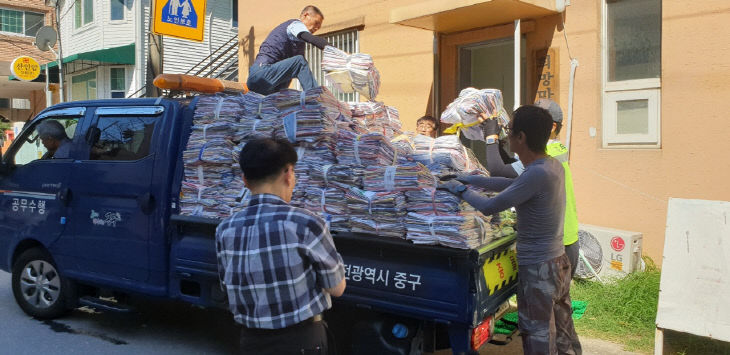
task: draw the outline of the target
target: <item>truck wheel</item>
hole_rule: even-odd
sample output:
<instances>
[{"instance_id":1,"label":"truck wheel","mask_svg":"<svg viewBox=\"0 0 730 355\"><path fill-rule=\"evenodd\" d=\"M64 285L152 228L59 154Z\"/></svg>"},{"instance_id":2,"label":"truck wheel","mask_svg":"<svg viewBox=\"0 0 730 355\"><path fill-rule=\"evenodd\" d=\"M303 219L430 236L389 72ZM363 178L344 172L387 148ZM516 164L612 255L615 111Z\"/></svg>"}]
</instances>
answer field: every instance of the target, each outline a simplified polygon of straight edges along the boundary
<instances>
[{"instance_id":1,"label":"truck wheel","mask_svg":"<svg viewBox=\"0 0 730 355\"><path fill-rule=\"evenodd\" d=\"M47 252L38 248L33 248L22 253L13 266L12 273L12 287L14 296L21 309L31 316L41 319L50 319L59 317L68 311L67 304L70 298L72 288L71 283L64 279L58 272L55 264Z\"/></svg>"}]
</instances>

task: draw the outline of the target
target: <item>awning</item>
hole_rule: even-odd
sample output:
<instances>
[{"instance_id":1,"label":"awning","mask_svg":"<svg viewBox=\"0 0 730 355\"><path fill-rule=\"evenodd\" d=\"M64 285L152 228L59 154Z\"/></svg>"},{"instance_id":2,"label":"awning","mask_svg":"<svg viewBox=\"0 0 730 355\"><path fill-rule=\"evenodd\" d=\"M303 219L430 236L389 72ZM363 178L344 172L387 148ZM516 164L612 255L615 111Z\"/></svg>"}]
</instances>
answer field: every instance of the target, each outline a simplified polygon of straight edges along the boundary
<instances>
[{"instance_id":1,"label":"awning","mask_svg":"<svg viewBox=\"0 0 730 355\"><path fill-rule=\"evenodd\" d=\"M559 13L556 3L562 3L561 0L428 0L393 9L390 14L390 23L425 29L441 33L452 33L512 22L518 19L524 19L537 18Z\"/></svg>"},{"instance_id":2,"label":"awning","mask_svg":"<svg viewBox=\"0 0 730 355\"><path fill-rule=\"evenodd\" d=\"M131 42L131 44L123 46L92 51L74 54L63 58L62 63L68 63L79 60L110 64L131 65L135 64L135 44ZM58 66L58 61L48 62L47 64L50 69ZM41 71L45 70L46 65L41 65Z\"/></svg>"}]
</instances>

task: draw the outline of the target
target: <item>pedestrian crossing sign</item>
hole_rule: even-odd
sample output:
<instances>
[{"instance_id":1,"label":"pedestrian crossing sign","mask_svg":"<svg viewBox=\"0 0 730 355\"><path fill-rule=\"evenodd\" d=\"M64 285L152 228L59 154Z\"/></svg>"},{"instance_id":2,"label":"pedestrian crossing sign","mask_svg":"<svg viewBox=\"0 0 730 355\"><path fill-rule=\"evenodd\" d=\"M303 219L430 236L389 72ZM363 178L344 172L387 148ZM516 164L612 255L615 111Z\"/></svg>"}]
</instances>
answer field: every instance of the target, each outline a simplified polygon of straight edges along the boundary
<instances>
[{"instance_id":1,"label":"pedestrian crossing sign","mask_svg":"<svg viewBox=\"0 0 730 355\"><path fill-rule=\"evenodd\" d=\"M160 35L170 36L185 39L202 42L204 38L204 26L206 10L206 0L154 0L153 10L153 33Z\"/></svg>"}]
</instances>

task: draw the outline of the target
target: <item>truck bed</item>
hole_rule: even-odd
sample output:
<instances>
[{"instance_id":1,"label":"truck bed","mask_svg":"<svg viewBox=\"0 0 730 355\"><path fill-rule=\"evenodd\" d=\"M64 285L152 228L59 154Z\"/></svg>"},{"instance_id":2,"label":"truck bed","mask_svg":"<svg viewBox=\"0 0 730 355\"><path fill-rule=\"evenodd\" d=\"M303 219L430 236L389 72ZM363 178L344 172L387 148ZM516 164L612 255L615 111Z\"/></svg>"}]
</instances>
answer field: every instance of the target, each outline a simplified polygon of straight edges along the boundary
<instances>
[{"instance_id":1,"label":"truck bed","mask_svg":"<svg viewBox=\"0 0 730 355\"><path fill-rule=\"evenodd\" d=\"M418 245L406 240L354 233L335 233L332 238L346 265L347 287L345 294L336 301L364 308L445 324L457 323L467 327L475 327L486 317L496 311L498 307L514 294L516 286L516 260L514 256L515 235L503 237L478 249L457 249L440 246ZM170 218L174 228L178 228L170 259L173 275L218 284L215 248L215 230L220 220L190 216L174 215Z\"/></svg>"}]
</instances>

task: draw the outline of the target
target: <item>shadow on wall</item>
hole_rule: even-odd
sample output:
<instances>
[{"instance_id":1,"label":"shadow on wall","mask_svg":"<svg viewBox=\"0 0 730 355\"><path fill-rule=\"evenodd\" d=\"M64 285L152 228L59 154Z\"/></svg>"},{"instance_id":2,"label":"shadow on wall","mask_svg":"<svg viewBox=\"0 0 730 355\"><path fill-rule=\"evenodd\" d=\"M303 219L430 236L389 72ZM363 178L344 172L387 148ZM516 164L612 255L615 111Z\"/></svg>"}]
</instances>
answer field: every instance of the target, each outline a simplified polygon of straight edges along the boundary
<instances>
[{"instance_id":1,"label":"shadow on wall","mask_svg":"<svg viewBox=\"0 0 730 355\"><path fill-rule=\"evenodd\" d=\"M252 67L255 57L255 35L254 26L251 26L248 34L245 39L246 40L241 40L241 46L246 45L243 48L243 53L248 60L248 65L246 69Z\"/></svg>"}]
</instances>

